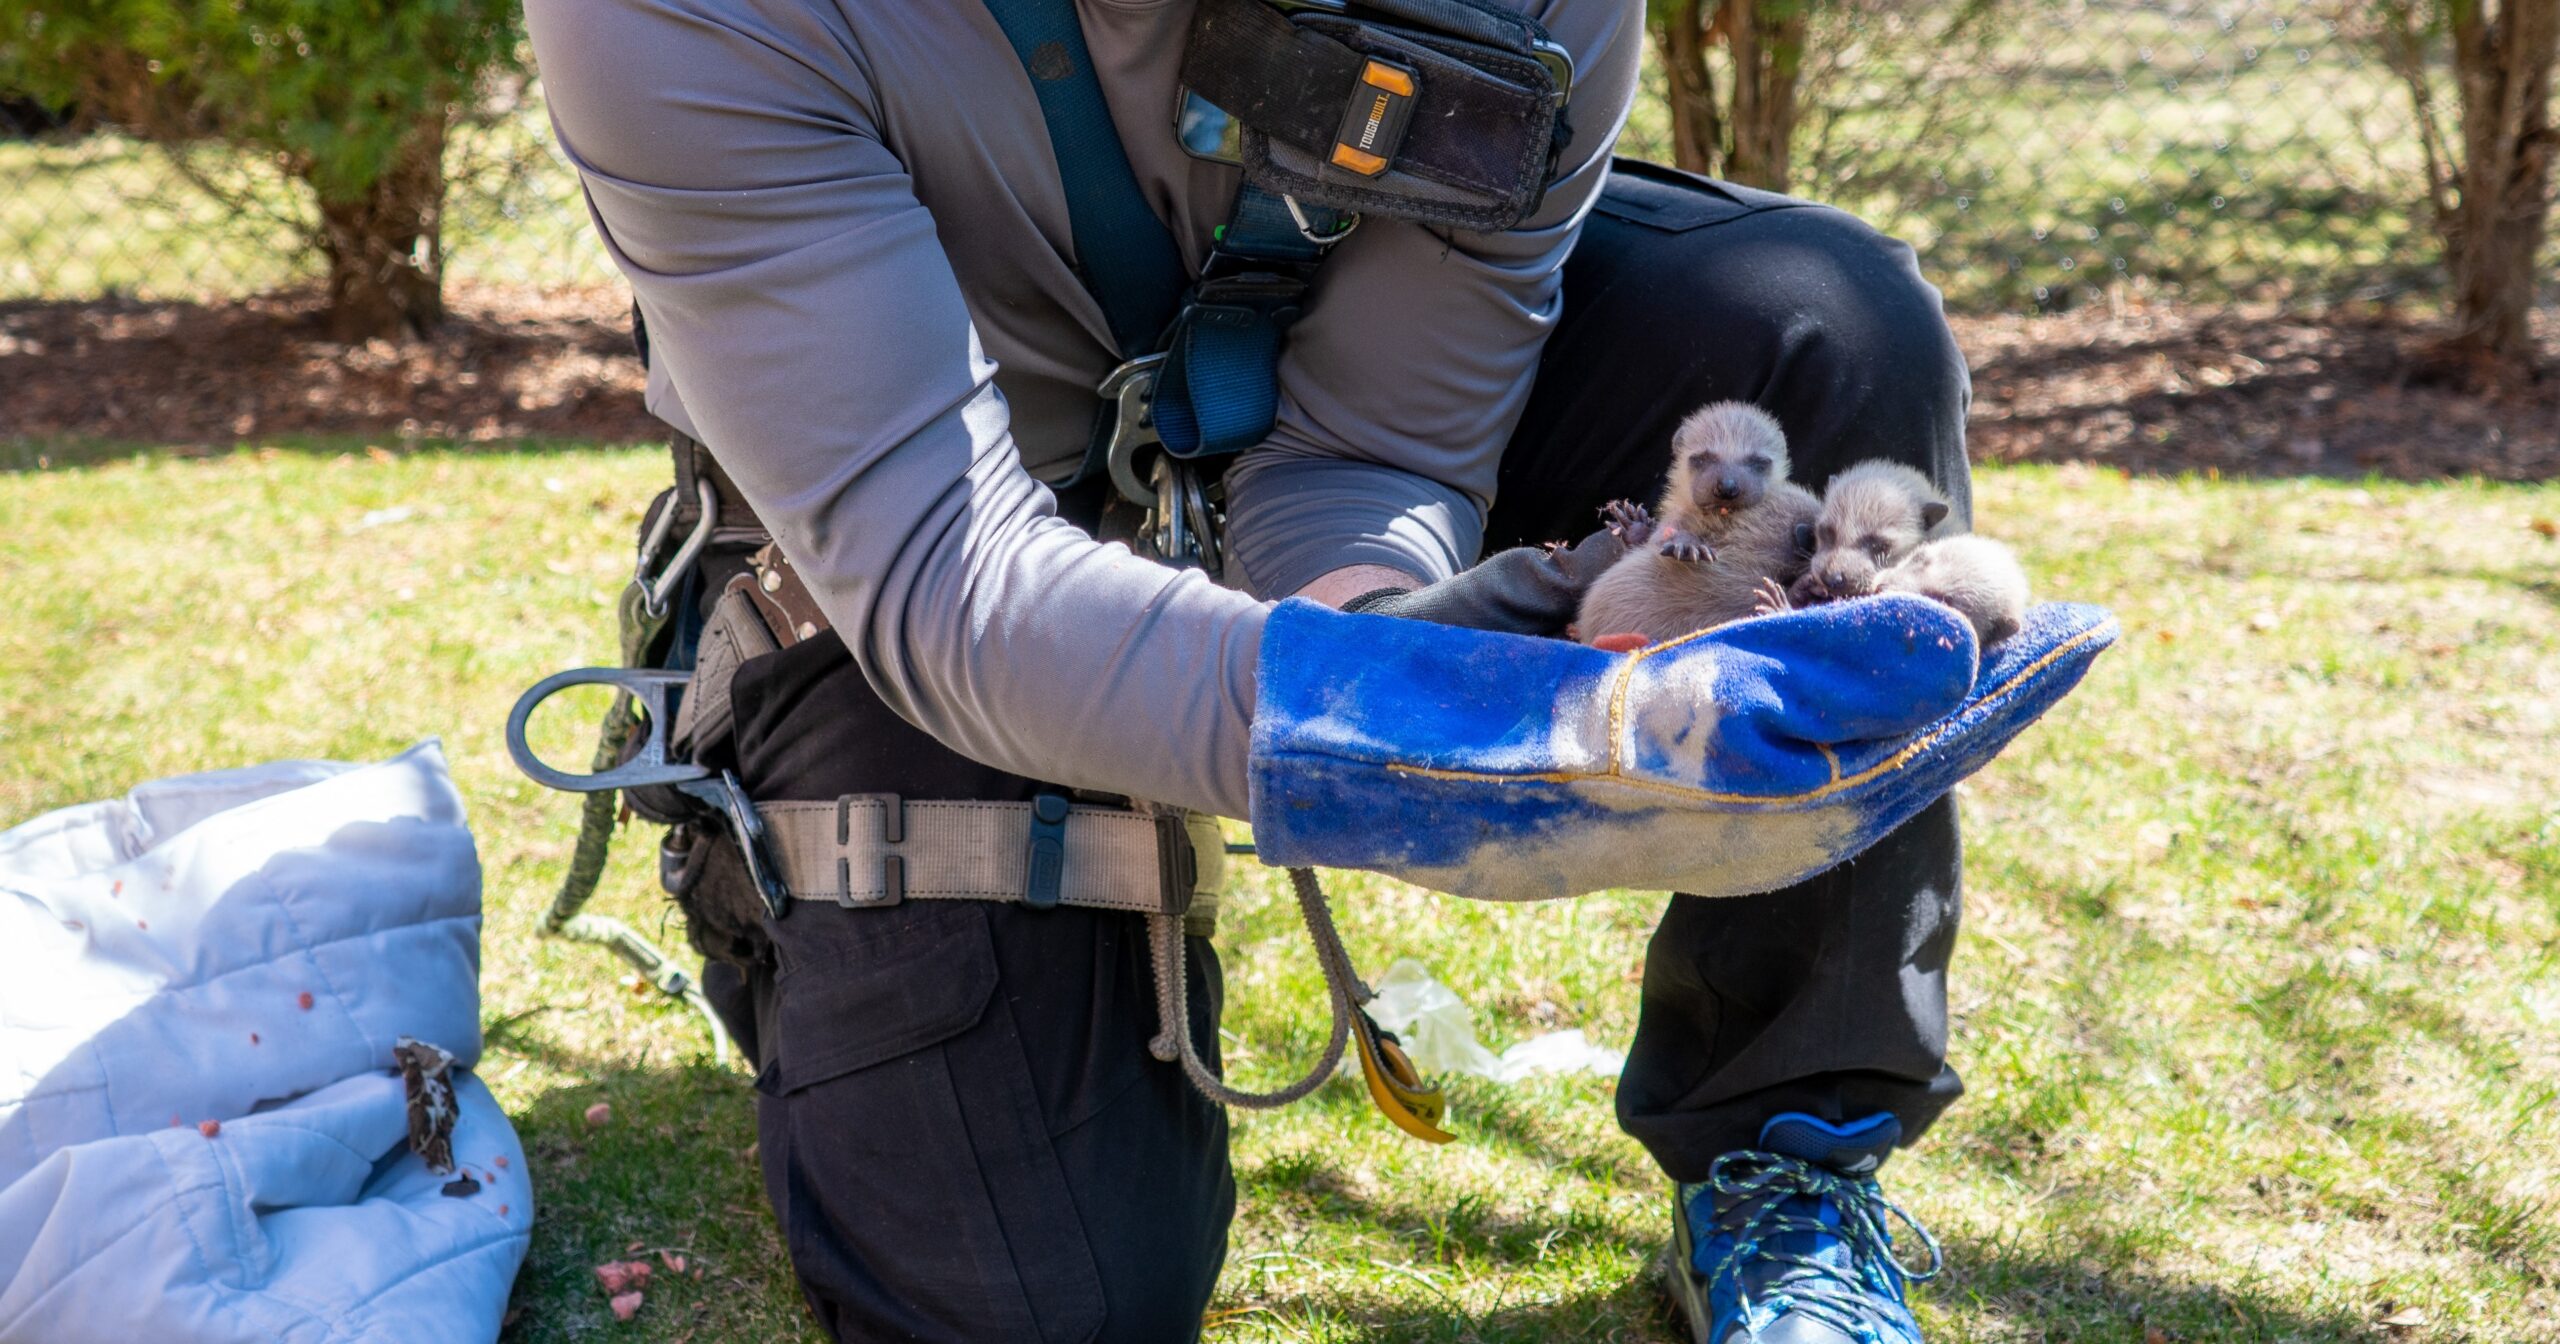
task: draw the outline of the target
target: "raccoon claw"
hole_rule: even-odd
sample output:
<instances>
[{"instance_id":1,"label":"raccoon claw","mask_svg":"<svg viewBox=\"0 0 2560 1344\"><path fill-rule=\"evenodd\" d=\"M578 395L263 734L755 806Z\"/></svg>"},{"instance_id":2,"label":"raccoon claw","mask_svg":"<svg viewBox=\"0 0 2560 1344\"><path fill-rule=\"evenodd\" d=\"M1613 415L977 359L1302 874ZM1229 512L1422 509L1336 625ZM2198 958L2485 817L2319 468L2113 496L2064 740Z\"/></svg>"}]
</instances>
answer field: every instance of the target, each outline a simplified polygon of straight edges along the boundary
<instances>
[{"instance_id":1,"label":"raccoon claw","mask_svg":"<svg viewBox=\"0 0 2560 1344\"><path fill-rule=\"evenodd\" d=\"M1632 547L1642 545L1650 538L1655 521L1643 506L1627 500L1617 500L1604 505L1600 511L1608 531L1625 545Z\"/></svg>"},{"instance_id":2,"label":"raccoon claw","mask_svg":"<svg viewBox=\"0 0 2560 1344\"><path fill-rule=\"evenodd\" d=\"M1706 563L1714 559L1714 551L1708 544L1684 532L1675 530L1663 537L1658 552L1667 558L1686 563Z\"/></svg>"},{"instance_id":3,"label":"raccoon claw","mask_svg":"<svg viewBox=\"0 0 2560 1344\"><path fill-rule=\"evenodd\" d=\"M1764 577L1755 591L1754 614L1764 616L1791 610L1793 603L1785 587L1772 578Z\"/></svg>"}]
</instances>

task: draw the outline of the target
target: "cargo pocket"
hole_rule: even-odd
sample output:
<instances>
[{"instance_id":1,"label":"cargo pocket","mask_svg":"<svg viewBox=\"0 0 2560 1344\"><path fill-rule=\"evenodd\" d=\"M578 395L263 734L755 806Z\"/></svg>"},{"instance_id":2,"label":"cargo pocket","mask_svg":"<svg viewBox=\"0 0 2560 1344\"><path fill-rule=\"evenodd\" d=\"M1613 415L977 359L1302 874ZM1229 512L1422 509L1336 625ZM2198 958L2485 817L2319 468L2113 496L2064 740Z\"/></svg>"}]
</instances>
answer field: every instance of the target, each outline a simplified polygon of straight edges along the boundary
<instances>
[{"instance_id":1,"label":"cargo pocket","mask_svg":"<svg viewBox=\"0 0 2560 1344\"><path fill-rule=\"evenodd\" d=\"M1097 1333L1105 1316L1099 1276L1067 1179L1052 1144L1011 1012L997 996L1000 974L984 909L961 901L850 913L810 905L772 926L779 952L773 1055L760 1081L759 1131L765 1179L794 1267L820 1316L838 1338L1083 1341Z\"/></svg>"}]
</instances>

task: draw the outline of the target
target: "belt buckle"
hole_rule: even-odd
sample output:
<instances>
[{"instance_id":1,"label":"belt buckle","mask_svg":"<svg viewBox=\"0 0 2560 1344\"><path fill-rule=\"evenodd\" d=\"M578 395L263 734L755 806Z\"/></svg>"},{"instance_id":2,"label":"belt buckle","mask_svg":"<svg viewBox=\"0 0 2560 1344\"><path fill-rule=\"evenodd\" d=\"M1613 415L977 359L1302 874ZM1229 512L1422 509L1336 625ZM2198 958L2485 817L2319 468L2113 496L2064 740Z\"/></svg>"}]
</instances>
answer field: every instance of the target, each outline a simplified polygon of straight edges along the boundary
<instances>
[{"instance_id":1,"label":"belt buckle","mask_svg":"<svg viewBox=\"0 0 2560 1344\"><path fill-rule=\"evenodd\" d=\"M837 862L837 904L844 909L878 909L894 907L904 902L904 855L894 851L881 854L883 895L866 899L854 899L849 859L840 857ZM882 844L885 850L903 844L903 800L895 793L846 794L837 801L837 840L840 849L850 844L850 811L853 803L876 802L882 805Z\"/></svg>"},{"instance_id":2,"label":"belt buckle","mask_svg":"<svg viewBox=\"0 0 2560 1344\"><path fill-rule=\"evenodd\" d=\"M790 907L789 893L765 850L766 826L747 797L735 773L724 769L717 776L677 785L678 790L712 806L726 815L752 882L772 917L778 921L787 915Z\"/></svg>"}]
</instances>

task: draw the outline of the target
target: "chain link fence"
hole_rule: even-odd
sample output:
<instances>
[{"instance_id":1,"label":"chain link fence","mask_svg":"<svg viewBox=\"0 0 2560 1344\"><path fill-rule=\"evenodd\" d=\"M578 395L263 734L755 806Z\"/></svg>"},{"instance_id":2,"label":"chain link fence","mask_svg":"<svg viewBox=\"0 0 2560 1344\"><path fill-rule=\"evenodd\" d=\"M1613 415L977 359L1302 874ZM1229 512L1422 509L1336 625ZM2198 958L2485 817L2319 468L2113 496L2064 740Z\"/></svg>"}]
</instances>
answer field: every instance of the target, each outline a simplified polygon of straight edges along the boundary
<instances>
[{"instance_id":1,"label":"chain link fence","mask_svg":"<svg viewBox=\"0 0 2560 1344\"><path fill-rule=\"evenodd\" d=\"M2421 208L2421 154L2406 93L2357 31L2352 0L2010 0L1959 34L1932 18L1948 9L1929 0L1832 0L1821 13L1806 73L1792 191L1846 207L1913 243L1956 307L1977 312L2064 308L2124 290L2192 300L2279 298L2301 302L2432 293L2440 282ZM35 110L0 100L0 299L233 298L317 278L297 235L308 227L308 204L279 174L215 146L171 149L49 126ZM615 275L590 231L571 172L551 147L536 85L498 94L454 137L443 235L449 284L560 290L614 283ZM1647 93L1629 123L1621 152L1671 159L1661 70L1649 61Z\"/></svg>"}]
</instances>

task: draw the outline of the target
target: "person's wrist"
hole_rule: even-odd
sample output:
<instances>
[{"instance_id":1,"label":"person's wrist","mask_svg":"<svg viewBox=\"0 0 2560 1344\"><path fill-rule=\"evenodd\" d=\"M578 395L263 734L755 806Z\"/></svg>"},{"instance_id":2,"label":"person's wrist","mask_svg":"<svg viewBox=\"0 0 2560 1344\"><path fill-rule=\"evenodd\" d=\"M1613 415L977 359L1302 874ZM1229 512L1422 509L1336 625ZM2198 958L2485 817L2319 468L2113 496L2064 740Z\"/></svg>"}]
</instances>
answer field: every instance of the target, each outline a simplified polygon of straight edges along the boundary
<instances>
[{"instance_id":1,"label":"person's wrist","mask_svg":"<svg viewBox=\"0 0 2560 1344\"><path fill-rule=\"evenodd\" d=\"M1339 610L1354 610L1353 602L1374 602L1384 595L1410 591L1422 586L1422 581L1398 569L1377 564L1359 564L1330 571L1298 589L1293 595Z\"/></svg>"}]
</instances>

